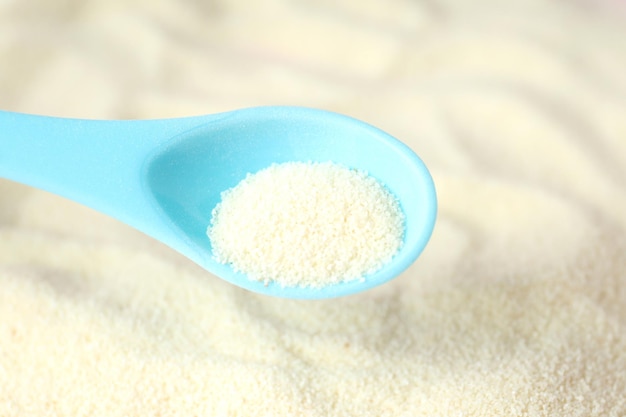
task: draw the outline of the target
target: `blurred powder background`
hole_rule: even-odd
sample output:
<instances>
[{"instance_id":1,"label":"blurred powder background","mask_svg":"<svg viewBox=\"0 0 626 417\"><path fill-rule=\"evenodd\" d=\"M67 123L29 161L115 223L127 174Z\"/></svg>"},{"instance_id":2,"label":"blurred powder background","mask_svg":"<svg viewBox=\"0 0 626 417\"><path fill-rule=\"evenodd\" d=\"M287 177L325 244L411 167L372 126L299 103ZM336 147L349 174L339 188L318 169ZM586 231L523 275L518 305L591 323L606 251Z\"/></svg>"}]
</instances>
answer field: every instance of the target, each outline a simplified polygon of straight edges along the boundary
<instances>
[{"instance_id":1,"label":"blurred powder background","mask_svg":"<svg viewBox=\"0 0 626 417\"><path fill-rule=\"evenodd\" d=\"M411 146L432 170L440 198L440 214L433 239L421 258L401 278L367 293L335 300L308 302L272 299L234 288L124 225L70 201L0 179L0 416L56 415L429 416L626 416L626 41L626 7L619 1L364 0L144 1L0 1L0 109L72 117L97 118L159 118L210 113L257 105L303 105L342 112L379 126Z\"/></svg>"}]
</instances>

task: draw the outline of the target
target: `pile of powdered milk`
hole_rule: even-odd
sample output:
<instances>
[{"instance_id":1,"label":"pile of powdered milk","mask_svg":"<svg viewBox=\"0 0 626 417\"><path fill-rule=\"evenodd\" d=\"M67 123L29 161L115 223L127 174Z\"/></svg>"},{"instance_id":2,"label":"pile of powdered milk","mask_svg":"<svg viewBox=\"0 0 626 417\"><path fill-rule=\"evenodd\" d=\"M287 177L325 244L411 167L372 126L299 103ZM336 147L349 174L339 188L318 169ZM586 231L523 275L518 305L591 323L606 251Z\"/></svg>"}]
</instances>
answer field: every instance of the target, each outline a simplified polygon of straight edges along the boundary
<instances>
[{"instance_id":1,"label":"pile of powdered milk","mask_svg":"<svg viewBox=\"0 0 626 417\"><path fill-rule=\"evenodd\" d=\"M345 113L383 129L412 147L431 170L438 192L439 214L433 237L418 261L397 279L359 295L321 301L285 300L254 294L228 284L132 229L86 208L38 190L0 179L0 416L8 416L407 416L626 416L626 70L626 11L619 0L538 0L501 2L493 0L321 0L194 1L190 0L69 0L62 2L0 1L0 109L85 118L158 118L211 113L258 105L303 105Z\"/></svg>"}]
</instances>

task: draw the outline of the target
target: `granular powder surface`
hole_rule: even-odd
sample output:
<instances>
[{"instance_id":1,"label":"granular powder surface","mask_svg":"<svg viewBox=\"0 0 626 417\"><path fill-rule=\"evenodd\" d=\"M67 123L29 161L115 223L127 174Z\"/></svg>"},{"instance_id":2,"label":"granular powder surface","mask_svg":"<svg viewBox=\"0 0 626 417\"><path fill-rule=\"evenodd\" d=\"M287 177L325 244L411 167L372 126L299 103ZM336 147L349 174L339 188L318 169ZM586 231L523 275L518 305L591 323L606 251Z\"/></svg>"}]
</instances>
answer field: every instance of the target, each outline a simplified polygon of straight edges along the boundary
<instances>
[{"instance_id":1,"label":"granular powder surface","mask_svg":"<svg viewBox=\"0 0 626 417\"><path fill-rule=\"evenodd\" d=\"M384 285L351 296L320 300L294 300L257 294L223 281L150 238L104 215L45 192L0 179L0 417L205 417L626 417L626 12L626 3L619 0L429 0L159 0L18 1L0 0L0 74L1 109L75 117L112 119L182 116L267 104L295 104L327 109L362 119L400 138L425 160L436 184L439 209L436 228L423 254L403 274ZM0 137L11 138L0 124Z\"/></svg>"},{"instance_id":2,"label":"granular powder surface","mask_svg":"<svg viewBox=\"0 0 626 417\"><path fill-rule=\"evenodd\" d=\"M235 187L222 193L222 200L214 210L211 224L207 230L215 255L219 262L232 264L233 268L246 274L252 279L267 283L276 282L283 286L303 286L320 287L345 281L359 279L379 269L393 257L402 245L404 230L404 217L396 198L375 179L364 172L347 168L330 162L319 163L290 162L271 166L247 177Z\"/></svg>"}]
</instances>

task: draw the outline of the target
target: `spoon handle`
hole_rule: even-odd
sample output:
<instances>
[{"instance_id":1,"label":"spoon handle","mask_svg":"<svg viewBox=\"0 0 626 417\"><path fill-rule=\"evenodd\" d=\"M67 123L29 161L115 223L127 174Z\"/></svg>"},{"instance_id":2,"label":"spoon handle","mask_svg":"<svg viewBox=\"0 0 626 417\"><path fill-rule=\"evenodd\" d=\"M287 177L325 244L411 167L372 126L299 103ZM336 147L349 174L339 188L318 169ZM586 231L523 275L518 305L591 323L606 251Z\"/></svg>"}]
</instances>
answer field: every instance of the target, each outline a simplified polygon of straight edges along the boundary
<instances>
[{"instance_id":1,"label":"spoon handle","mask_svg":"<svg viewBox=\"0 0 626 417\"><path fill-rule=\"evenodd\" d=\"M146 161L154 151L174 136L201 123L206 117L168 119L116 121L69 119L0 111L0 176L60 195L117 218L142 230L149 226L152 209L144 188L142 170Z\"/></svg>"}]
</instances>

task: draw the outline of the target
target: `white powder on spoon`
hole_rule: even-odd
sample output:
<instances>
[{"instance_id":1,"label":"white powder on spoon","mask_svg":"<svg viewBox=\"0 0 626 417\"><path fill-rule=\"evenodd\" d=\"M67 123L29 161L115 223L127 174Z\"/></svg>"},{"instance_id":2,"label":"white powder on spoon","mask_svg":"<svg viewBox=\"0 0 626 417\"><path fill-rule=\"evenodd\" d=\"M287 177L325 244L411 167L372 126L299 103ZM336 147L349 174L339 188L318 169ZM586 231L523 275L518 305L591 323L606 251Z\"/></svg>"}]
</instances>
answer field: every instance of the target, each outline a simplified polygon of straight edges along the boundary
<instances>
[{"instance_id":1,"label":"white powder on spoon","mask_svg":"<svg viewBox=\"0 0 626 417\"><path fill-rule=\"evenodd\" d=\"M290 162L271 166L247 177L235 187L222 193L222 201L215 207L207 234L211 241L218 262L231 264L234 269L248 275L251 279L266 282L275 282L283 286L303 286L320 287L346 281L359 279L379 269L397 253L403 242L404 218L396 198L379 182L364 172L347 168L330 162L318 163Z\"/></svg>"}]
</instances>

